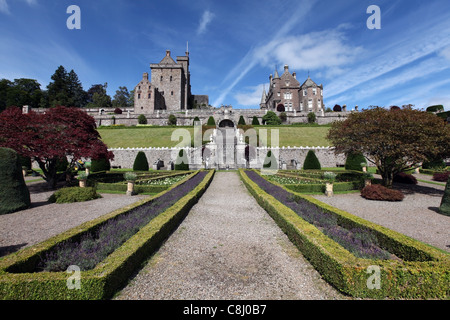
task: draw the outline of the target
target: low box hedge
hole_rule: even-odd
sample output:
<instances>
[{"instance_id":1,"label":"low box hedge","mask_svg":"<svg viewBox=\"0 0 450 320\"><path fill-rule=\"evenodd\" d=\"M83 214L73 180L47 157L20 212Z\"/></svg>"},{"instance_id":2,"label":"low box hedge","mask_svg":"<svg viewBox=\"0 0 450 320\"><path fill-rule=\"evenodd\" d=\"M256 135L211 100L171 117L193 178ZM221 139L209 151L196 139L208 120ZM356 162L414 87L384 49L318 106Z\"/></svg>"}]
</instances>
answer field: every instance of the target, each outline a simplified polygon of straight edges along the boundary
<instances>
[{"instance_id":1,"label":"low box hedge","mask_svg":"<svg viewBox=\"0 0 450 320\"><path fill-rule=\"evenodd\" d=\"M157 216L127 241L93 269L88 271L80 271L81 289L69 289L67 284L71 275L65 272L32 272L40 258L55 247L60 242L78 239L107 221L156 199L163 194L154 196L113 212L94 220L81 225L36 245L24 249L0 259L0 299L9 300L91 300L108 299L123 285L142 262L153 253L181 222L209 185L214 175L214 171L209 171L201 183L174 205ZM166 192L187 180L185 179L170 187ZM198 171L190 175L189 178L193 177Z\"/></svg>"},{"instance_id":2,"label":"low box hedge","mask_svg":"<svg viewBox=\"0 0 450 320\"><path fill-rule=\"evenodd\" d=\"M136 185L135 183L134 190L136 194L149 193L159 193L164 191L168 189L170 186L166 185ZM125 183L118 183L114 184L108 183L98 183L97 186L97 190L106 191L119 191L125 193L127 192L127 184Z\"/></svg>"},{"instance_id":3,"label":"low box hedge","mask_svg":"<svg viewBox=\"0 0 450 320\"><path fill-rule=\"evenodd\" d=\"M356 227L368 229L375 234L380 245L403 260L375 260L358 258L321 232L318 228L305 221L289 208L264 191L245 174L244 169L239 169L239 175L249 191L311 263L322 275L324 279L344 293L354 297L379 299L392 298L447 299L450 287L450 261L448 253L416 240L323 203L311 197L290 191L282 186L294 196L310 202L337 217L339 225L346 227ZM373 266L378 267L380 271L380 288L371 288L368 284L371 279Z\"/></svg>"},{"instance_id":4,"label":"low box hedge","mask_svg":"<svg viewBox=\"0 0 450 320\"><path fill-rule=\"evenodd\" d=\"M322 184L295 184L283 185L288 189L295 192L300 193L324 193L326 186L323 182ZM362 185L358 180L358 182L337 182L333 183L333 192L343 192L355 190L359 190Z\"/></svg>"}]
</instances>

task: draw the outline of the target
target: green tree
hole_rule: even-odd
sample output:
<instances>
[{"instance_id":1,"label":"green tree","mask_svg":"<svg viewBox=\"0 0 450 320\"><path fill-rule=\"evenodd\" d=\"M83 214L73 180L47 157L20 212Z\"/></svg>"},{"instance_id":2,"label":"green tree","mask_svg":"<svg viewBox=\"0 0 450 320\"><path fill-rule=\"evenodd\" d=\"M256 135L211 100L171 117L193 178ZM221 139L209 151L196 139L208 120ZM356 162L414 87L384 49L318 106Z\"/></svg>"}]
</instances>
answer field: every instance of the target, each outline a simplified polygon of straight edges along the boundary
<instances>
[{"instance_id":1,"label":"green tree","mask_svg":"<svg viewBox=\"0 0 450 320\"><path fill-rule=\"evenodd\" d=\"M308 113L307 117L308 123L310 123L311 124L316 122L316 116L314 112L309 112L311 113Z\"/></svg>"},{"instance_id":2,"label":"green tree","mask_svg":"<svg viewBox=\"0 0 450 320\"><path fill-rule=\"evenodd\" d=\"M252 125L260 125L260 123L257 117L255 115L252 120Z\"/></svg>"},{"instance_id":3,"label":"green tree","mask_svg":"<svg viewBox=\"0 0 450 320\"><path fill-rule=\"evenodd\" d=\"M7 214L28 208L31 204L29 191L26 185L23 177L22 170L17 152L9 148L0 148L0 215Z\"/></svg>"},{"instance_id":4,"label":"green tree","mask_svg":"<svg viewBox=\"0 0 450 320\"><path fill-rule=\"evenodd\" d=\"M361 163L367 163L367 161L363 155L362 153L357 152L355 153L351 153L347 155L345 166L345 169L348 170L362 171L362 168Z\"/></svg>"},{"instance_id":5,"label":"green tree","mask_svg":"<svg viewBox=\"0 0 450 320\"><path fill-rule=\"evenodd\" d=\"M346 120L333 122L327 137L335 148L335 153L348 154L354 152L359 152L365 155L368 161L375 165L382 177L382 184L386 187L392 187L393 177L397 174L419 166L423 162L429 159L446 158L450 155L450 126L435 114L406 107L390 110L378 107L373 108L356 113L349 114Z\"/></svg>"},{"instance_id":6,"label":"green tree","mask_svg":"<svg viewBox=\"0 0 450 320\"><path fill-rule=\"evenodd\" d=\"M276 114L276 113L272 111L268 111L262 118L263 124L270 125L279 125L281 124L281 120L280 119Z\"/></svg>"},{"instance_id":7,"label":"green tree","mask_svg":"<svg viewBox=\"0 0 450 320\"><path fill-rule=\"evenodd\" d=\"M104 85L98 84L92 85L90 89L87 92L87 103L88 101L87 107L90 108L100 108L98 109L106 108L110 108L112 107L112 103L111 98L107 93L107 88L108 84L107 83L103 84Z\"/></svg>"},{"instance_id":8,"label":"green tree","mask_svg":"<svg viewBox=\"0 0 450 320\"><path fill-rule=\"evenodd\" d=\"M208 118L207 125L210 126L214 126L216 125L215 120L213 116L211 116Z\"/></svg>"},{"instance_id":9,"label":"green tree","mask_svg":"<svg viewBox=\"0 0 450 320\"><path fill-rule=\"evenodd\" d=\"M133 171L147 171L149 170L149 166L147 158L144 152L140 151L139 151L135 159L133 166Z\"/></svg>"},{"instance_id":10,"label":"green tree","mask_svg":"<svg viewBox=\"0 0 450 320\"><path fill-rule=\"evenodd\" d=\"M246 125L246 123L244 117L241 115L238 121L238 125Z\"/></svg>"},{"instance_id":11,"label":"green tree","mask_svg":"<svg viewBox=\"0 0 450 320\"><path fill-rule=\"evenodd\" d=\"M112 102L112 107L115 108L126 109L129 105L130 98L130 94L126 86L121 86L116 92L116 93Z\"/></svg>"},{"instance_id":12,"label":"green tree","mask_svg":"<svg viewBox=\"0 0 450 320\"><path fill-rule=\"evenodd\" d=\"M281 112L279 117L283 124L284 123L287 121L287 114L285 112Z\"/></svg>"},{"instance_id":13,"label":"green tree","mask_svg":"<svg viewBox=\"0 0 450 320\"><path fill-rule=\"evenodd\" d=\"M74 106L74 99L70 97L69 81L68 74L66 70L63 66L59 66L55 72L51 77L53 81L47 86L48 96L50 107L54 107L58 105L63 106Z\"/></svg>"},{"instance_id":14,"label":"green tree","mask_svg":"<svg viewBox=\"0 0 450 320\"><path fill-rule=\"evenodd\" d=\"M314 151L313 150L309 150L305 159L303 167L303 170L321 170L321 165Z\"/></svg>"},{"instance_id":15,"label":"green tree","mask_svg":"<svg viewBox=\"0 0 450 320\"><path fill-rule=\"evenodd\" d=\"M6 79L1 79L0 82L0 112L4 110L8 107L10 106L7 102L7 97L8 91L13 85L13 84L10 80Z\"/></svg>"},{"instance_id":16,"label":"green tree","mask_svg":"<svg viewBox=\"0 0 450 320\"><path fill-rule=\"evenodd\" d=\"M80 108L85 107L87 103L87 94L84 90L82 85L77 75L74 70L72 70L68 73L67 77L68 93L70 98L73 102L73 106Z\"/></svg>"},{"instance_id":17,"label":"green tree","mask_svg":"<svg viewBox=\"0 0 450 320\"><path fill-rule=\"evenodd\" d=\"M170 125L176 125L177 123L177 119L175 115L171 114L170 116L169 114L168 123Z\"/></svg>"}]
</instances>

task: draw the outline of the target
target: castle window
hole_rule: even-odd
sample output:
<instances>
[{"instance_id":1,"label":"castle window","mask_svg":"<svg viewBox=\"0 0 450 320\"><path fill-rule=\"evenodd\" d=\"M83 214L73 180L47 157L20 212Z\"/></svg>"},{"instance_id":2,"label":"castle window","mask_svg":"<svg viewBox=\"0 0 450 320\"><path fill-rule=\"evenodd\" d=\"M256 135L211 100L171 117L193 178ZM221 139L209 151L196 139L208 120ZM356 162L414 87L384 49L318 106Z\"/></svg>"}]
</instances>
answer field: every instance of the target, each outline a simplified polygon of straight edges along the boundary
<instances>
[{"instance_id":1,"label":"castle window","mask_svg":"<svg viewBox=\"0 0 450 320\"><path fill-rule=\"evenodd\" d=\"M152 98L151 97L151 93L148 94L148 99Z\"/></svg>"},{"instance_id":2,"label":"castle window","mask_svg":"<svg viewBox=\"0 0 450 320\"><path fill-rule=\"evenodd\" d=\"M172 76L170 76L170 81L172 81Z\"/></svg>"},{"instance_id":3,"label":"castle window","mask_svg":"<svg viewBox=\"0 0 450 320\"><path fill-rule=\"evenodd\" d=\"M317 89L315 88L313 88L313 95L316 95L317 93Z\"/></svg>"},{"instance_id":4,"label":"castle window","mask_svg":"<svg viewBox=\"0 0 450 320\"><path fill-rule=\"evenodd\" d=\"M304 89L303 92L303 96L307 96L307 89Z\"/></svg>"},{"instance_id":5,"label":"castle window","mask_svg":"<svg viewBox=\"0 0 450 320\"><path fill-rule=\"evenodd\" d=\"M151 90L151 86L149 86L149 90Z\"/></svg>"},{"instance_id":6,"label":"castle window","mask_svg":"<svg viewBox=\"0 0 450 320\"><path fill-rule=\"evenodd\" d=\"M284 99L289 100L293 99L292 98L292 93L288 92L284 94Z\"/></svg>"},{"instance_id":7,"label":"castle window","mask_svg":"<svg viewBox=\"0 0 450 320\"><path fill-rule=\"evenodd\" d=\"M174 92L172 91L171 91L171 92L172 97Z\"/></svg>"},{"instance_id":8,"label":"castle window","mask_svg":"<svg viewBox=\"0 0 450 320\"><path fill-rule=\"evenodd\" d=\"M163 80L163 76L161 76L160 79L161 83Z\"/></svg>"},{"instance_id":9,"label":"castle window","mask_svg":"<svg viewBox=\"0 0 450 320\"><path fill-rule=\"evenodd\" d=\"M141 97L141 94L138 94L138 99L142 98Z\"/></svg>"}]
</instances>

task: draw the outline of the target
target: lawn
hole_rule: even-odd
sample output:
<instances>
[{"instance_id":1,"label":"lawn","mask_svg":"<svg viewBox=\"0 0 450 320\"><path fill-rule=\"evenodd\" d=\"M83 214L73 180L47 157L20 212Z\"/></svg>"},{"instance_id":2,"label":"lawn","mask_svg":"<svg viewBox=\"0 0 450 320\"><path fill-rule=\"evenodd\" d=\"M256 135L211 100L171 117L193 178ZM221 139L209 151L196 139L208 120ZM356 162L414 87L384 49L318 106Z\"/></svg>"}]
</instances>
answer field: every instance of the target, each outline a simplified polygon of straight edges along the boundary
<instances>
[{"instance_id":1,"label":"lawn","mask_svg":"<svg viewBox=\"0 0 450 320\"><path fill-rule=\"evenodd\" d=\"M109 129L98 129L103 141L109 148L146 147L173 147L178 145L180 141L171 141L172 132L178 128L172 127L146 127L142 128L131 128ZM288 126L272 127L259 126L255 129L259 131L263 129L267 130L268 142L270 146L272 130L279 130L279 138L280 146L298 146L296 147L330 146L329 142L326 138L329 128L320 126L316 127ZM193 134L193 127L182 127Z\"/></svg>"}]
</instances>

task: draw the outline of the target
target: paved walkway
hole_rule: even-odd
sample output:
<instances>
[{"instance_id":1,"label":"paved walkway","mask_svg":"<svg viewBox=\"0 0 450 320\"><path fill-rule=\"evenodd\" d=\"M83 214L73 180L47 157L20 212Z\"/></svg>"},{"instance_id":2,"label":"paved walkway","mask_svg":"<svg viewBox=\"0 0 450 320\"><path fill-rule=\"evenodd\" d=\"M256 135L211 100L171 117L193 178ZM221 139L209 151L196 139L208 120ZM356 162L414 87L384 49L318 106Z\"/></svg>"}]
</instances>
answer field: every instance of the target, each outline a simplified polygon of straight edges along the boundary
<instances>
[{"instance_id":1,"label":"paved walkway","mask_svg":"<svg viewBox=\"0 0 450 320\"><path fill-rule=\"evenodd\" d=\"M236 172L217 172L209 188L179 227L146 265L115 298L120 300L133 299L171 300L186 299L198 300L247 299L257 300L298 299L346 299L323 280L318 273L304 258L270 217L256 202L243 185Z\"/></svg>"}]
</instances>

